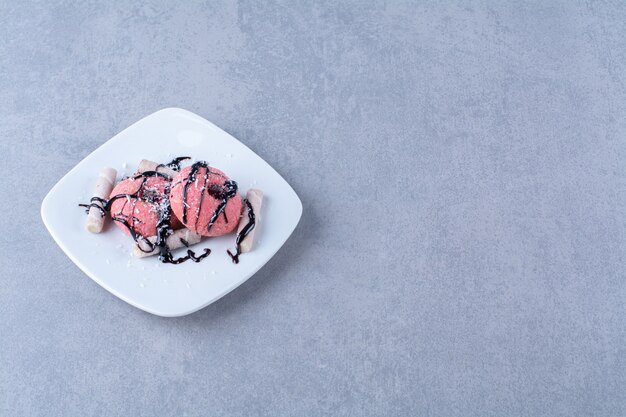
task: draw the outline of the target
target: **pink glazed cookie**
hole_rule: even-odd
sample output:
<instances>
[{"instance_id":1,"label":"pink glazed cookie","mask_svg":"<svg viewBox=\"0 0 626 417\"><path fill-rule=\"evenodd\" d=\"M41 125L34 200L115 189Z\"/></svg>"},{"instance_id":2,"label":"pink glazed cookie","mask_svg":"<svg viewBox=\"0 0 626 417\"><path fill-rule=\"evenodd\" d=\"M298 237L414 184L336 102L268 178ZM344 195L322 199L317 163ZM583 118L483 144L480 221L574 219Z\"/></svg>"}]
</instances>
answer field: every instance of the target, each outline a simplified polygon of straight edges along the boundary
<instances>
[{"instance_id":1,"label":"pink glazed cookie","mask_svg":"<svg viewBox=\"0 0 626 417\"><path fill-rule=\"evenodd\" d=\"M131 234L130 230L145 237L155 236L159 218L159 204L167 204L167 197L169 193L171 183L168 178L158 176L140 177L136 178L132 177L120 181L111 192L110 198L114 200L111 205L111 215L118 227L126 234ZM181 224L176 217L171 216L171 225L174 230L180 228Z\"/></svg>"},{"instance_id":2,"label":"pink glazed cookie","mask_svg":"<svg viewBox=\"0 0 626 417\"><path fill-rule=\"evenodd\" d=\"M239 223L242 207L242 199L238 191L237 183L229 179L222 171L210 166L205 161L201 161L183 169L173 178L170 199L172 211L187 228L203 236L220 236L234 231Z\"/></svg>"}]
</instances>

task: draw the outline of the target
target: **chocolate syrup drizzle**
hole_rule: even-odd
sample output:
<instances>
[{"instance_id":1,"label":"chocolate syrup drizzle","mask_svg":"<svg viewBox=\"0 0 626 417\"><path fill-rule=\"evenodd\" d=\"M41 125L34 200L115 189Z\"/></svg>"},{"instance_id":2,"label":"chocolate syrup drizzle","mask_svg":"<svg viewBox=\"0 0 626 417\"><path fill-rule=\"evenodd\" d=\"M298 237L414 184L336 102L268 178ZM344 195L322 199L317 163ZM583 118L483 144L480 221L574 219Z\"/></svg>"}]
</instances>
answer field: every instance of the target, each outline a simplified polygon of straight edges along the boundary
<instances>
[{"instance_id":1,"label":"chocolate syrup drizzle","mask_svg":"<svg viewBox=\"0 0 626 417\"><path fill-rule=\"evenodd\" d=\"M180 162L191 159L191 157L177 157L168 163L164 164L160 164L156 166L158 171L158 167L166 167L178 172L181 170Z\"/></svg>"},{"instance_id":2,"label":"chocolate syrup drizzle","mask_svg":"<svg viewBox=\"0 0 626 417\"><path fill-rule=\"evenodd\" d=\"M232 254L230 250L227 250L228 255L232 258L233 263L238 264L239 262L239 257L241 253L241 244L248 235L255 227L255 214L252 205L246 198L245 203L247 207L248 215L248 222L237 235L236 242L236 253Z\"/></svg>"},{"instance_id":3,"label":"chocolate syrup drizzle","mask_svg":"<svg viewBox=\"0 0 626 417\"><path fill-rule=\"evenodd\" d=\"M154 171L146 171L131 177L135 179L142 179L139 188L133 193L126 193L114 195L108 200L97 197L91 197L90 204L78 204L82 207L86 207L87 214L92 207L97 208L102 216L109 212L113 220L126 227L142 252L152 252L155 248L159 248L159 259L164 263L178 264L189 260L199 262L209 256L212 250L205 248L202 254L197 255L191 249L187 249L187 255L175 259L166 243L166 239L173 231L171 227L171 208L169 199L170 189L170 184L167 185L162 196L153 194L144 189L145 184L150 177L161 177L169 179L167 175ZM141 221L133 216L129 217L121 214L126 205L132 199L141 200L156 204L159 217L157 225L157 240L153 243L146 237L134 231L134 224ZM161 164L157 166L165 166L175 171L181 171L180 163L190 157L179 157L166 164ZM112 204L119 199L127 199L117 216L111 213ZM187 246L186 241L180 240Z\"/></svg>"}]
</instances>

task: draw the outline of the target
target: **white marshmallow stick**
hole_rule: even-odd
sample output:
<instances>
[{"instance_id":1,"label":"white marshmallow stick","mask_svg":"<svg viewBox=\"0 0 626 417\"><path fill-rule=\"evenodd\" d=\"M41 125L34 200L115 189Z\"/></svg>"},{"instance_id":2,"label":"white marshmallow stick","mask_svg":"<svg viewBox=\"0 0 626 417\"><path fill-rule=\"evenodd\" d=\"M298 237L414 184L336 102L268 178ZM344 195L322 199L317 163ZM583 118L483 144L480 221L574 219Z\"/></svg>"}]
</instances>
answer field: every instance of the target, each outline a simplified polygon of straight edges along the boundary
<instances>
[{"instance_id":1,"label":"white marshmallow stick","mask_svg":"<svg viewBox=\"0 0 626 417\"><path fill-rule=\"evenodd\" d=\"M143 159L140 163L137 170L138 174L148 171L155 171L164 174L172 178L179 172L173 170L166 166L159 166L159 164L155 162Z\"/></svg>"},{"instance_id":2,"label":"white marshmallow stick","mask_svg":"<svg viewBox=\"0 0 626 417\"><path fill-rule=\"evenodd\" d=\"M257 230L258 230L261 219L261 209L263 198L263 192L258 189L249 189L245 197L252 207L255 218L255 226L240 243L240 249L241 253L245 253L251 251L254 241L254 237ZM242 220L240 221L237 233L239 234L249 222L247 205L244 205L244 212Z\"/></svg>"},{"instance_id":3,"label":"white marshmallow stick","mask_svg":"<svg viewBox=\"0 0 626 417\"><path fill-rule=\"evenodd\" d=\"M187 246L195 245L201 241L201 235L198 234L188 229L184 228L175 231L169 236L166 239L166 244L170 251ZM149 246L144 242L141 241L133 246L132 255L139 258L151 256L159 254L159 247L154 247L151 251ZM147 239L154 245L158 237L152 236ZM187 244L186 246L183 240L184 240Z\"/></svg>"},{"instance_id":4,"label":"white marshmallow stick","mask_svg":"<svg viewBox=\"0 0 626 417\"><path fill-rule=\"evenodd\" d=\"M94 196L101 199L108 199L114 186L117 172L114 168L104 168L100 173L95 187ZM95 207L91 207L89 210L85 226L86 230L92 233L100 233L102 230L104 225L105 217L99 208ZM102 203L99 201L93 201L90 203L103 207Z\"/></svg>"}]
</instances>

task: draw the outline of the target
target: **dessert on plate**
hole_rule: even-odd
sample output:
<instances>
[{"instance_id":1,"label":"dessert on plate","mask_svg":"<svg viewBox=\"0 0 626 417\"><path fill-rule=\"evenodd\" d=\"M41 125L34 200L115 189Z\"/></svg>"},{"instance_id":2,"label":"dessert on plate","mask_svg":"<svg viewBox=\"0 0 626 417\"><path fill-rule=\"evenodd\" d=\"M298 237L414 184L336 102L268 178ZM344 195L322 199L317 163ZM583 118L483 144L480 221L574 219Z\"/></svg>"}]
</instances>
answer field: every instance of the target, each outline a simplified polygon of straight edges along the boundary
<instances>
[{"instance_id":1,"label":"dessert on plate","mask_svg":"<svg viewBox=\"0 0 626 417\"><path fill-rule=\"evenodd\" d=\"M176 264L189 260L199 262L209 256L211 250L205 247L199 255L189 247L201 242L204 237L222 236L237 231L235 239L235 252L226 251L234 263L239 263L239 254L251 251L253 246L255 231L259 222L263 193L256 189L248 189L245 200L240 194L238 184L223 172L204 161L199 161L185 167L180 166L190 157L179 157L166 164L160 164L147 160L141 161L135 174L116 182L117 171L108 167L101 171L89 204L80 204L87 212L86 230L93 233L100 233L107 219L113 221L122 231L133 239L132 255L138 257L157 255L160 262ZM185 247L186 255L175 257L171 251Z\"/></svg>"}]
</instances>

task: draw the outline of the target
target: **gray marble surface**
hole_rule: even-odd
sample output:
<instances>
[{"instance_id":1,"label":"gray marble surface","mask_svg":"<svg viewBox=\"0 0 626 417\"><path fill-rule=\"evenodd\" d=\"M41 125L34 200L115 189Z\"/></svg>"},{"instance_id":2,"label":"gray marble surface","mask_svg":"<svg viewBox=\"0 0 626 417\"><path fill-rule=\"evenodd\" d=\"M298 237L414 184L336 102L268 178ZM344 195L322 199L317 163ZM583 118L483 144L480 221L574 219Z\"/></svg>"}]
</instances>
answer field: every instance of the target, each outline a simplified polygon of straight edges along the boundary
<instances>
[{"instance_id":1,"label":"gray marble surface","mask_svg":"<svg viewBox=\"0 0 626 417\"><path fill-rule=\"evenodd\" d=\"M367 2L163 2L0 2L0 149L5 180L0 183L0 226L0 416L317 416L625 416L626 412L626 5L622 2L529 1ZM305 204L302 222L282 250L255 276L231 294L198 313L178 319L163 319L137 310L103 290L74 266L48 235L39 217L40 200L60 177L97 146L138 119L168 105L186 108L216 123L258 152L291 183Z\"/></svg>"}]
</instances>

